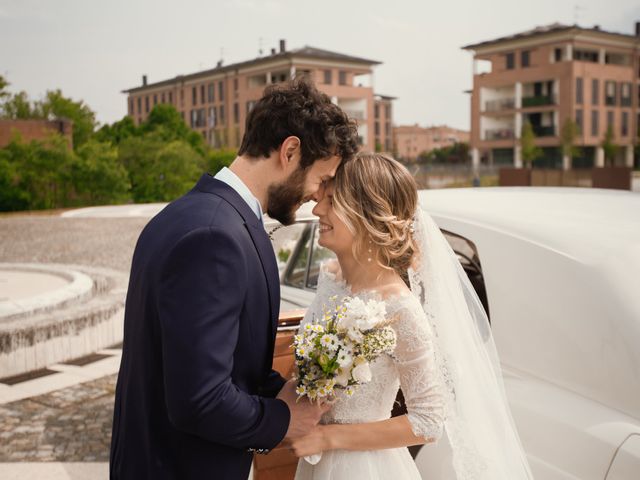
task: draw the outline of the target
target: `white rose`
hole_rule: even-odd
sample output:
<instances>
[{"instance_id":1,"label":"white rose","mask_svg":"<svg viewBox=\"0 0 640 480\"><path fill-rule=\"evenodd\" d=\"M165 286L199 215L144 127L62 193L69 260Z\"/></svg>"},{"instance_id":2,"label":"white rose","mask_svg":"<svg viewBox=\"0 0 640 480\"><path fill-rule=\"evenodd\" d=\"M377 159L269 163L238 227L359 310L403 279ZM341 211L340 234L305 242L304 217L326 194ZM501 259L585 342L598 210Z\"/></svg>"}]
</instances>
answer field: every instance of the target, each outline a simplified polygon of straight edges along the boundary
<instances>
[{"instance_id":1,"label":"white rose","mask_svg":"<svg viewBox=\"0 0 640 480\"><path fill-rule=\"evenodd\" d=\"M343 386L347 386L350 378L350 372L348 368L339 368L337 372L338 374L334 379L336 383L337 384Z\"/></svg>"},{"instance_id":2,"label":"white rose","mask_svg":"<svg viewBox=\"0 0 640 480\"><path fill-rule=\"evenodd\" d=\"M369 363L365 361L356 365L352 371L352 375L354 380L359 383L366 383L370 381L372 377L372 373L371 372Z\"/></svg>"}]
</instances>

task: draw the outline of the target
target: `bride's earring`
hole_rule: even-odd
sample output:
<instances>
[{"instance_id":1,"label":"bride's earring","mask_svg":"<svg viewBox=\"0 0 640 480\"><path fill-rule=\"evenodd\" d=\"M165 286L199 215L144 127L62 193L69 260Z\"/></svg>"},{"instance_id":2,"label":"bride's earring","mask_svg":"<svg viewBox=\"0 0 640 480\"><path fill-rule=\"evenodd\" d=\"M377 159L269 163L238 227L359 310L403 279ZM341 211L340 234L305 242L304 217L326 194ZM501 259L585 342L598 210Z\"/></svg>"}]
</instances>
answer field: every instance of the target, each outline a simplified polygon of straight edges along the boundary
<instances>
[{"instance_id":1,"label":"bride's earring","mask_svg":"<svg viewBox=\"0 0 640 480\"><path fill-rule=\"evenodd\" d=\"M372 261L372 247L371 249L372 242L373 241L369 240L368 255L367 261L370 262Z\"/></svg>"}]
</instances>

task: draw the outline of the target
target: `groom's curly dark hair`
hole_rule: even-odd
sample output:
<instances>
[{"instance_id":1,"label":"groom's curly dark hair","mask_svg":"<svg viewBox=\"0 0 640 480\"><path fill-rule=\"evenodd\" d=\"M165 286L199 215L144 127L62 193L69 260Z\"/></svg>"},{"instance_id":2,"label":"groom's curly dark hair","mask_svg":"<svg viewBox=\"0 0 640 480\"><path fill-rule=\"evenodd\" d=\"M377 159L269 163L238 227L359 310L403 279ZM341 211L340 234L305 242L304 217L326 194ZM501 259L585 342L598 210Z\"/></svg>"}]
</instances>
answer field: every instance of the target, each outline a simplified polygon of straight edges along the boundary
<instances>
[{"instance_id":1,"label":"groom's curly dark hair","mask_svg":"<svg viewBox=\"0 0 640 480\"><path fill-rule=\"evenodd\" d=\"M352 158L358 150L357 125L337 105L333 104L328 96L317 89L305 76L283 84L275 84L266 88L262 97L250 112L247 118L245 131L238 154L257 158L266 157L279 148L287 137L296 136L300 138L301 157L300 168L305 169L311 166L316 160L337 155L345 162Z\"/></svg>"}]
</instances>

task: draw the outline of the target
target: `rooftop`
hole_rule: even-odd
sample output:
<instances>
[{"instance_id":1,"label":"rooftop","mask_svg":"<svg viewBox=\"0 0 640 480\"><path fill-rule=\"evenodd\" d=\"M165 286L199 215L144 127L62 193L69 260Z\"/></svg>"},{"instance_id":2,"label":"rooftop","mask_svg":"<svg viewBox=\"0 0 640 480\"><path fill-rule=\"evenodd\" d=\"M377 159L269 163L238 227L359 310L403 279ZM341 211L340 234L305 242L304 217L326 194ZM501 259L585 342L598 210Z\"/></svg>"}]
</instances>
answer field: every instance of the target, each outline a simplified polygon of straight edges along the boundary
<instances>
[{"instance_id":1,"label":"rooftop","mask_svg":"<svg viewBox=\"0 0 640 480\"><path fill-rule=\"evenodd\" d=\"M173 78L135 87L122 91L122 93L131 93L157 87L172 85L176 83L183 82L239 69L248 66L257 65L283 59L289 60L296 59L317 59L333 61L340 61L360 64L368 66L379 65L381 62L331 51L309 46L305 46L301 48L290 50L284 50L242 62L226 65L220 64L213 68L185 75L178 75Z\"/></svg>"},{"instance_id":2,"label":"rooftop","mask_svg":"<svg viewBox=\"0 0 640 480\"><path fill-rule=\"evenodd\" d=\"M640 37L630 34L621 33L602 30L598 25L591 27L582 27L576 24L572 25L561 24L556 22L548 25L535 27L535 28L514 34L493 39L474 44L463 46L462 49L467 50L474 50L479 48L522 39L531 39L551 34L564 32L581 33L593 33L618 37L624 39L640 41Z\"/></svg>"}]
</instances>

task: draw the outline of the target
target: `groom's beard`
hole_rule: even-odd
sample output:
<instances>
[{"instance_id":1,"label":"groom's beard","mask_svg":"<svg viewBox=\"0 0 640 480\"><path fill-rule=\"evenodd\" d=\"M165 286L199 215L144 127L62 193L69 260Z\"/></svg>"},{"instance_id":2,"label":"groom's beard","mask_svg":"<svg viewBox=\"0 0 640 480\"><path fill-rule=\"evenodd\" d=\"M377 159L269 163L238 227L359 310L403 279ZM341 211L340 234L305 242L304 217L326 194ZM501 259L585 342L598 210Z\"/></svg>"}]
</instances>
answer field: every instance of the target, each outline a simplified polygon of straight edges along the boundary
<instances>
[{"instance_id":1,"label":"groom's beard","mask_svg":"<svg viewBox=\"0 0 640 480\"><path fill-rule=\"evenodd\" d=\"M304 199L304 189L307 170L298 167L287 180L278 184L271 185L268 190L268 207L267 212L270 217L278 221L284 225L291 225L295 220L295 213Z\"/></svg>"}]
</instances>

